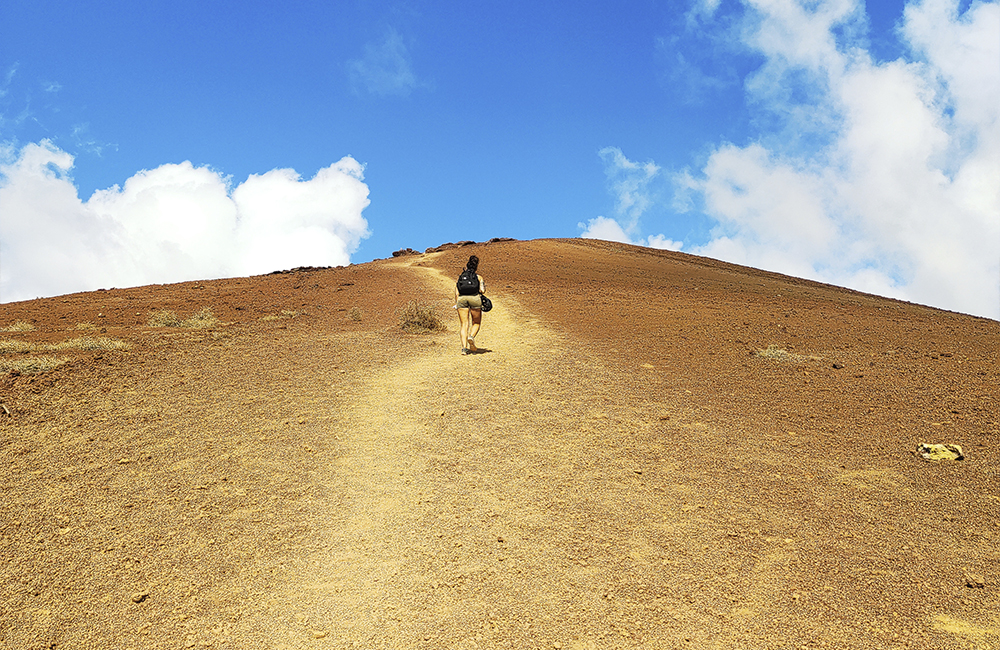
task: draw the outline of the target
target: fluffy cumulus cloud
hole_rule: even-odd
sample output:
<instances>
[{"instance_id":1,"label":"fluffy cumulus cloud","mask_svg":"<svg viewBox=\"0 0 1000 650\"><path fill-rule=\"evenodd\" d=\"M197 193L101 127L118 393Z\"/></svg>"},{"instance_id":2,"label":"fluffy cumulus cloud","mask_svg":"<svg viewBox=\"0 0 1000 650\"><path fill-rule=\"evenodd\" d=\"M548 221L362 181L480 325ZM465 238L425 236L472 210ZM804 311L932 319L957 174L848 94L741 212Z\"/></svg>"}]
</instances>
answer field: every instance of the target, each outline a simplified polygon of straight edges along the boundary
<instances>
[{"instance_id":1,"label":"fluffy cumulus cloud","mask_svg":"<svg viewBox=\"0 0 1000 650\"><path fill-rule=\"evenodd\" d=\"M234 188L218 172L184 162L137 173L122 185L99 191L82 201L69 175L74 157L45 141L2 152L0 167L0 300L7 302L98 288L258 274L298 266L345 266L368 230L362 212L369 202L361 164L348 156L318 172L312 179L304 180L293 170L281 169L253 176Z\"/></svg>"},{"instance_id":2,"label":"fluffy cumulus cloud","mask_svg":"<svg viewBox=\"0 0 1000 650\"><path fill-rule=\"evenodd\" d=\"M917 0L906 5L897 30L906 55L891 61L877 61L866 47L867 20L860 0L745 0L739 33L747 47L763 56L764 63L746 79L743 87L760 132L749 143L717 145L700 168L674 174L673 181L683 200L673 204L705 213L716 225L707 241L685 245L685 251L1000 320L1000 3L975 1L962 12L958 0ZM720 3L700 2L689 19L708 31L732 18L716 16ZM629 219L618 214L619 237L634 238ZM609 234L614 228L594 220L587 232Z\"/></svg>"},{"instance_id":3,"label":"fluffy cumulus cloud","mask_svg":"<svg viewBox=\"0 0 1000 650\"><path fill-rule=\"evenodd\" d=\"M682 180L701 194L705 212L719 222L712 239L692 252L978 315L1000 317L1000 4L975 2L963 15L952 0L925 0L907 5L899 31L909 48L910 58L880 63L846 37L863 17L860 4L842 0L808 9L793 2L752 2L753 16L746 40L767 57L767 63L746 83L749 95L779 117L786 131L825 133L827 145L814 150L782 146L792 138L763 138L747 146L721 145L699 172ZM780 91L793 78L809 87L808 99L795 101Z\"/></svg>"}]
</instances>

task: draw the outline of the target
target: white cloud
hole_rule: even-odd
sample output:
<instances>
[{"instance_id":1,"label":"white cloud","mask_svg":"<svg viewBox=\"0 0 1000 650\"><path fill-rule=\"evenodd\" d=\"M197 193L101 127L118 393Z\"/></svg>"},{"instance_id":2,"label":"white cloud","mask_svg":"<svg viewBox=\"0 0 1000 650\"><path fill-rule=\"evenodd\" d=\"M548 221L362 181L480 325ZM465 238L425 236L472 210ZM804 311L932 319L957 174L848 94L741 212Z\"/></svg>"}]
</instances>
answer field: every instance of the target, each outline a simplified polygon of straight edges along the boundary
<instances>
[{"instance_id":1,"label":"white cloud","mask_svg":"<svg viewBox=\"0 0 1000 650\"><path fill-rule=\"evenodd\" d=\"M627 234L616 220L601 216L599 216L584 223L578 223L578 227L583 230L580 238L598 239L630 244L652 248L680 251L684 243L678 241L674 241L661 234L657 235L652 235L644 239L633 239Z\"/></svg>"},{"instance_id":2,"label":"white cloud","mask_svg":"<svg viewBox=\"0 0 1000 650\"><path fill-rule=\"evenodd\" d=\"M633 243L621 226L616 220L602 216L597 217L589 220L586 224L580 222L577 226L585 231L581 234L582 238L598 239L624 243Z\"/></svg>"},{"instance_id":3,"label":"white cloud","mask_svg":"<svg viewBox=\"0 0 1000 650\"><path fill-rule=\"evenodd\" d=\"M654 202L650 186L661 170L654 162L639 163L629 160L618 147L607 147L598 152L605 163L605 172L611 190L616 200L615 211L626 233L634 233L638 228L641 216Z\"/></svg>"},{"instance_id":4,"label":"white cloud","mask_svg":"<svg viewBox=\"0 0 1000 650\"><path fill-rule=\"evenodd\" d=\"M367 234L367 224L361 213L369 203L367 186L362 183L363 167L351 158L345 158L334 165L320 170L312 180L303 182L295 172L289 169L275 170L262 175L253 175L233 191L232 198L240 213L239 252L238 267L245 270L259 265L258 259L267 259L269 264L282 268L303 265L322 265L324 259L335 259L337 264L346 264L361 238Z\"/></svg>"},{"instance_id":5,"label":"white cloud","mask_svg":"<svg viewBox=\"0 0 1000 650\"><path fill-rule=\"evenodd\" d=\"M408 49L401 35L395 29L390 28L381 42L366 44L363 58L350 60L347 65L352 85L357 92L362 90L375 95L386 96L390 95L405 96L420 85L413 71Z\"/></svg>"},{"instance_id":6,"label":"white cloud","mask_svg":"<svg viewBox=\"0 0 1000 650\"><path fill-rule=\"evenodd\" d=\"M717 221L711 240L690 252L978 315L1000 317L1000 4L978 2L960 16L955 0L925 0L907 5L900 33L914 53L910 59L877 64L852 36L863 21L862 4L847 0L801 3L791 0L755 0L745 23L744 37L767 61L746 83L748 102L769 117L758 141L742 146L720 144L697 173L677 174L678 187L699 198L705 213ZM803 132L819 136L810 140L799 137Z\"/></svg>"},{"instance_id":7,"label":"white cloud","mask_svg":"<svg viewBox=\"0 0 1000 650\"><path fill-rule=\"evenodd\" d=\"M184 162L137 173L120 186L98 191L83 202L69 175L74 158L45 140L16 151L8 146L0 170L0 298L5 302L100 288L257 274L291 267L346 265L368 228L362 212L369 202L361 164L349 157L319 171L311 180L303 180L293 170L283 169L252 176L234 189L218 172Z\"/></svg>"},{"instance_id":8,"label":"white cloud","mask_svg":"<svg viewBox=\"0 0 1000 650\"><path fill-rule=\"evenodd\" d=\"M577 224L583 232L580 237L627 243L661 249L680 250L682 243L674 241L661 234L644 238L634 238L639 229L641 216L657 201L651 185L662 169L653 162L640 163L629 160L617 147L607 147L598 152L605 162L605 173L609 183L609 188L615 198L616 219L601 216Z\"/></svg>"},{"instance_id":9,"label":"white cloud","mask_svg":"<svg viewBox=\"0 0 1000 650\"><path fill-rule=\"evenodd\" d=\"M91 135L89 122L73 124L70 133L70 138L78 151L85 151L94 155L101 157L106 149L114 151L118 151L118 146L113 143L103 142Z\"/></svg>"},{"instance_id":10,"label":"white cloud","mask_svg":"<svg viewBox=\"0 0 1000 650\"><path fill-rule=\"evenodd\" d=\"M684 242L672 240L661 234L648 236L645 242L638 245L644 245L650 248L677 251L681 251Z\"/></svg>"},{"instance_id":11,"label":"white cloud","mask_svg":"<svg viewBox=\"0 0 1000 650\"><path fill-rule=\"evenodd\" d=\"M0 84L0 97L7 95L10 87L19 67L19 63L15 63L9 67L3 76L3 80Z\"/></svg>"},{"instance_id":12,"label":"white cloud","mask_svg":"<svg viewBox=\"0 0 1000 650\"><path fill-rule=\"evenodd\" d=\"M719 7L720 0L695 0L693 3L692 9L689 16L689 20L695 20L713 16Z\"/></svg>"}]
</instances>

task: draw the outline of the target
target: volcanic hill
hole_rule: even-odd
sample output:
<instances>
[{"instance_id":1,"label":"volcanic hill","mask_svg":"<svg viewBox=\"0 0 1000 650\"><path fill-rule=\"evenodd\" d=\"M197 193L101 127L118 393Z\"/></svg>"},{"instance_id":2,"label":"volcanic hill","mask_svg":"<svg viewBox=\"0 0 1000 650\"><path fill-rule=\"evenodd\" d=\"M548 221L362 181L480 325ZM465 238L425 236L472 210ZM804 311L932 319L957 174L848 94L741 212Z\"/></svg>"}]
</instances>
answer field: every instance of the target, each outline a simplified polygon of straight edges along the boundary
<instances>
[{"instance_id":1,"label":"volcanic hill","mask_svg":"<svg viewBox=\"0 0 1000 650\"><path fill-rule=\"evenodd\" d=\"M684 254L578 239L474 244L345 267L85 293L0 305L0 647L14 649L340 649L1000 648L1000 324ZM495 309L484 315L478 354L462 356L450 289L469 254L477 254ZM434 309L445 330L405 333L399 322L411 300L418 310ZM928 461L914 453L920 442L959 445L965 459Z\"/></svg>"}]
</instances>

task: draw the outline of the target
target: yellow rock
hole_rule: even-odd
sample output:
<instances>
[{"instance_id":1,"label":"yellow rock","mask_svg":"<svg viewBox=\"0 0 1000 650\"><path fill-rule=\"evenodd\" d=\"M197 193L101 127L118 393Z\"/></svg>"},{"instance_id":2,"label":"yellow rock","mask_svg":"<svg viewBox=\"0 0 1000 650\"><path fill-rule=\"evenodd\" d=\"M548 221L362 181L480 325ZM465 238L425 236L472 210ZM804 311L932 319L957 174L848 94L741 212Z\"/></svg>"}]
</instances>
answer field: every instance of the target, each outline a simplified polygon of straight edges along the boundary
<instances>
[{"instance_id":1,"label":"yellow rock","mask_svg":"<svg viewBox=\"0 0 1000 650\"><path fill-rule=\"evenodd\" d=\"M929 460L962 460L964 457L960 446L952 444L935 444L921 443L917 448L916 453L923 458Z\"/></svg>"}]
</instances>

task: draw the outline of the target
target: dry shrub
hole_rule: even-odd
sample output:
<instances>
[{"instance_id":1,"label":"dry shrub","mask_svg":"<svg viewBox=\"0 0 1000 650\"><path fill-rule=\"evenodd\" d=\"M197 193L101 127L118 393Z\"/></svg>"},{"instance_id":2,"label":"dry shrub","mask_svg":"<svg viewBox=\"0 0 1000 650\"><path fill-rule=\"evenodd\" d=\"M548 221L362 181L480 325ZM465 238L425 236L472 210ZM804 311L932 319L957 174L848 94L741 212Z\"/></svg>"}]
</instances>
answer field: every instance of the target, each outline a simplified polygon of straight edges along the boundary
<instances>
[{"instance_id":1,"label":"dry shrub","mask_svg":"<svg viewBox=\"0 0 1000 650\"><path fill-rule=\"evenodd\" d=\"M433 306L421 303L417 301L411 301L404 308L399 309L399 315L401 330L412 333L424 333L446 329L438 317Z\"/></svg>"},{"instance_id":2,"label":"dry shrub","mask_svg":"<svg viewBox=\"0 0 1000 650\"><path fill-rule=\"evenodd\" d=\"M19 353L23 353L33 351L35 344L11 339L0 339L0 354Z\"/></svg>"},{"instance_id":3,"label":"dry shrub","mask_svg":"<svg viewBox=\"0 0 1000 650\"><path fill-rule=\"evenodd\" d=\"M152 327L178 327L181 325L181 321L173 311L163 309L165 310L156 310L151 312L147 324Z\"/></svg>"},{"instance_id":4,"label":"dry shrub","mask_svg":"<svg viewBox=\"0 0 1000 650\"><path fill-rule=\"evenodd\" d=\"M66 360L48 356L32 357L24 359L13 360L7 359L0 359L0 372L4 373L15 372L22 374L33 374L47 371L65 363Z\"/></svg>"},{"instance_id":5,"label":"dry shrub","mask_svg":"<svg viewBox=\"0 0 1000 650\"><path fill-rule=\"evenodd\" d=\"M81 337L57 343L44 346L45 350L61 350L74 349L87 351L106 350L126 350L131 348L131 344L123 340L104 337L93 338L89 337Z\"/></svg>"},{"instance_id":6,"label":"dry shrub","mask_svg":"<svg viewBox=\"0 0 1000 650\"><path fill-rule=\"evenodd\" d=\"M356 322L360 322L362 319L362 313L360 309L356 306L349 311L350 318Z\"/></svg>"},{"instance_id":7,"label":"dry shrub","mask_svg":"<svg viewBox=\"0 0 1000 650\"><path fill-rule=\"evenodd\" d=\"M765 349L756 351L755 355L759 357L769 359L774 361L791 362L818 361L823 358L818 356L796 354L788 351L775 345L770 345Z\"/></svg>"},{"instance_id":8,"label":"dry shrub","mask_svg":"<svg viewBox=\"0 0 1000 650\"><path fill-rule=\"evenodd\" d=\"M210 307L205 307L187 319L181 322L180 326L188 328L210 328L218 325L218 320L214 315Z\"/></svg>"},{"instance_id":9,"label":"dry shrub","mask_svg":"<svg viewBox=\"0 0 1000 650\"><path fill-rule=\"evenodd\" d=\"M19 320L6 327L0 328L0 332L24 332L33 331L37 328L31 323L23 320Z\"/></svg>"}]
</instances>

